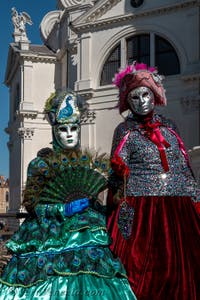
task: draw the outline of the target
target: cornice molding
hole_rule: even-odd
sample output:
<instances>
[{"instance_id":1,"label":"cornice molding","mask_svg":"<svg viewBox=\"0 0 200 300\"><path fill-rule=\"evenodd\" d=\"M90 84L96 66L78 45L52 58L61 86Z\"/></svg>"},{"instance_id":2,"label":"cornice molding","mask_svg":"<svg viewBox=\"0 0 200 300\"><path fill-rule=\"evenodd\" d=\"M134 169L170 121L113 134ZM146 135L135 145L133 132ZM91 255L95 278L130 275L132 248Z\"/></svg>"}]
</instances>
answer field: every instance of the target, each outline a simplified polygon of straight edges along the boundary
<instances>
[{"instance_id":1,"label":"cornice molding","mask_svg":"<svg viewBox=\"0 0 200 300\"><path fill-rule=\"evenodd\" d=\"M98 5L79 18L78 18L73 22L71 24L72 29L77 32L84 31L94 28L98 28L116 23L120 25L125 22L135 20L140 18L158 15L161 15L173 12L179 10L196 6L200 6L200 0L193 0L181 2L170 5L162 6L157 8L145 10L141 11L141 12L124 15L108 18L101 20L97 19L99 18L109 9L112 8L107 4L112 3L112 7L120 1L118 0L113 0L115 1L109 0L111 1L106 1L106 5L107 9L105 7L105 10L103 5L98 7Z\"/></svg>"},{"instance_id":2,"label":"cornice molding","mask_svg":"<svg viewBox=\"0 0 200 300\"><path fill-rule=\"evenodd\" d=\"M196 73L194 74L190 74L182 76L182 79L185 81L195 81L200 79L200 73Z\"/></svg>"},{"instance_id":3,"label":"cornice molding","mask_svg":"<svg viewBox=\"0 0 200 300\"><path fill-rule=\"evenodd\" d=\"M37 54L27 53L20 53L20 58L21 56L24 60L28 61L39 62L44 62L55 63L57 59L56 56L51 56L45 55L47 56Z\"/></svg>"},{"instance_id":4,"label":"cornice molding","mask_svg":"<svg viewBox=\"0 0 200 300\"><path fill-rule=\"evenodd\" d=\"M9 50L6 69L5 76L4 84L8 87L18 69L20 65L23 65L24 60L28 61L37 62L54 63L57 61L56 54L54 55L48 55L36 53L29 51L14 50L12 46L11 46Z\"/></svg>"},{"instance_id":5,"label":"cornice molding","mask_svg":"<svg viewBox=\"0 0 200 300\"><path fill-rule=\"evenodd\" d=\"M29 119L36 119L37 115L38 115L38 111L34 110L33 111L27 110L20 110L16 112L16 116L20 118L22 120L26 119L24 118Z\"/></svg>"},{"instance_id":6,"label":"cornice molding","mask_svg":"<svg viewBox=\"0 0 200 300\"><path fill-rule=\"evenodd\" d=\"M99 18L103 15L113 7L119 2L122 0L102 0L104 1L100 1L92 8L72 22L72 24L75 28L77 24L87 23L91 21L93 22L94 21L98 18Z\"/></svg>"}]
</instances>

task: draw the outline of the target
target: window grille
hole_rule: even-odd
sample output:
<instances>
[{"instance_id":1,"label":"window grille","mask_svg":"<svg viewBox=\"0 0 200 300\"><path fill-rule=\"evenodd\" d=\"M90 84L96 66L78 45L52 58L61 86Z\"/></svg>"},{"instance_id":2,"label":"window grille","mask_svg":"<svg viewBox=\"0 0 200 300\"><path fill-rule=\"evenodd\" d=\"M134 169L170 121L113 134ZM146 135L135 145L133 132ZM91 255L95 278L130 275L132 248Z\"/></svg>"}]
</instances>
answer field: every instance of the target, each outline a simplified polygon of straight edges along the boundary
<instances>
[{"instance_id":1,"label":"window grille","mask_svg":"<svg viewBox=\"0 0 200 300\"><path fill-rule=\"evenodd\" d=\"M111 84L115 74L118 70L120 68L120 64L121 50L120 44L118 44L112 51L109 56L104 65L103 68L102 72L101 77L100 85L104 85Z\"/></svg>"},{"instance_id":2,"label":"window grille","mask_svg":"<svg viewBox=\"0 0 200 300\"><path fill-rule=\"evenodd\" d=\"M168 41L157 35L155 37L155 65L158 67L159 73L165 75L165 76L170 75L179 74L180 72L180 65L178 57L176 51Z\"/></svg>"},{"instance_id":3,"label":"window grille","mask_svg":"<svg viewBox=\"0 0 200 300\"><path fill-rule=\"evenodd\" d=\"M178 56L174 48L167 40L163 38L158 35L154 34L144 33L146 34L135 35L130 37L126 39L126 51L122 54L127 64L132 64L134 61L146 63L149 67L155 65L158 69L160 74L166 75L174 75L180 73L180 64ZM112 50L107 59L103 67L101 75L100 86L104 85L111 84L115 73L117 72L121 65L121 42ZM154 53L152 53L152 49L156 49Z\"/></svg>"},{"instance_id":4,"label":"window grille","mask_svg":"<svg viewBox=\"0 0 200 300\"><path fill-rule=\"evenodd\" d=\"M148 34L144 34L140 35L137 35L127 39L127 59L128 64L130 64L134 61L146 63L148 65L150 65L150 35Z\"/></svg>"}]
</instances>

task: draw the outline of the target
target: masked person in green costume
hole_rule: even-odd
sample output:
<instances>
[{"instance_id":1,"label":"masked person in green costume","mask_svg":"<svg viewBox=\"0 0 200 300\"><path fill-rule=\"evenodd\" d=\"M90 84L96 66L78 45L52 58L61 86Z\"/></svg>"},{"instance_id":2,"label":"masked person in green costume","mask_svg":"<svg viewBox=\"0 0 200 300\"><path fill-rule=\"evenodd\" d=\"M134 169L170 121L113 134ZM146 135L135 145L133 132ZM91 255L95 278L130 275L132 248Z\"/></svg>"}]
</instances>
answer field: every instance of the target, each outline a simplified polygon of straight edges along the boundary
<instances>
[{"instance_id":1,"label":"masked person in green costume","mask_svg":"<svg viewBox=\"0 0 200 300\"><path fill-rule=\"evenodd\" d=\"M99 156L95 153L80 150L80 107L81 102L76 94L70 91L56 94L47 101L45 109L47 113L49 122L52 126L53 144L53 149L45 148L39 151L36 158L31 161L28 167L27 181L23 203L29 214L19 229L8 242L7 246L13 256L7 265L0 280L0 299L12 300L21 299L49 299L53 300L72 299L136 299L128 283L125 271L120 261L114 257L109 249L111 241L106 229L105 216L104 211L98 201L98 194L107 188L107 178L110 170L108 158L104 155Z\"/></svg>"}]
</instances>

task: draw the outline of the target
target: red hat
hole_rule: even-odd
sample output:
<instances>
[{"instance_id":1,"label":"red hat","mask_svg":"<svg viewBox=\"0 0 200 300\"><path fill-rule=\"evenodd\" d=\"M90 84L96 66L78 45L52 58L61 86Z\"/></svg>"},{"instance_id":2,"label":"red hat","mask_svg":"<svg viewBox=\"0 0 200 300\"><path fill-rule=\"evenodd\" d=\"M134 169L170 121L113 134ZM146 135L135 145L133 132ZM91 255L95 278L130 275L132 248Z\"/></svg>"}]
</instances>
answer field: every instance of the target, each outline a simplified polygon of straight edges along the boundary
<instances>
[{"instance_id":1,"label":"red hat","mask_svg":"<svg viewBox=\"0 0 200 300\"><path fill-rule=\"evenodd\" d=\"M151 67L149 69L146 64L141 63L141 64L136 63L128 66L115 75L113 82L119 89L119 102L118 104L120 113L121 113L130 108L127 102L127 97L130 91L138 87L144 86L150 89L154 93L155 101L155 105L166 105L166 100L165 91L162 82L163 76L158 75L157 70Z\"/></svg>"}]
</instances>

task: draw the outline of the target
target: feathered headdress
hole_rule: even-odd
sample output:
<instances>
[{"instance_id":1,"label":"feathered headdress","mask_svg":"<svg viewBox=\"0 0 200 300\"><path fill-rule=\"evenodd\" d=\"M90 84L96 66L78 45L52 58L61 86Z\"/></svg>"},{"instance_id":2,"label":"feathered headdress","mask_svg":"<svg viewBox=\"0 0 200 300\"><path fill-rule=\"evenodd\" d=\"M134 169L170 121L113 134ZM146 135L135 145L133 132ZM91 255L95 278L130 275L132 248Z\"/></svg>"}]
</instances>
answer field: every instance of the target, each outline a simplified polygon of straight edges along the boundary
<instances>
[{"instance_id":1,"label":"feathered headdress","mask_svg":"<svg viewBox=\"0 0 200 300\"><path fill-rule=\"evenodd\" d=\"M119 89L119 105L118 103L120 113L121 113L129 108L127 101L127 97L130 91L138 87L144 86L149 88L154 93L155 99L155 105L166 105L166 100L165 91L163 86L162 81L164 77L159 75L156 68L152 67L147 67L147 65L143 63L138 63L134 62L132 65L128 65L125 69L120 70L115 76L113 82Z\"/></svg>"},{"instance_id":2,"label":"feathered headdress","mask_svg":"<svg viewBox=\"0 0 200 300\"><path fill-rule=\"evenodd\" d=\"M45 103L45 108L44 110L46 114L48 120L51 125L53 126L57 124L76 123L80 123L80 117L81 113L87 110L87 105L85 100L81 97L71 90L67 90L65 91L56 93L56 92L52 93Z\"/></svg>"}]
</instances>

